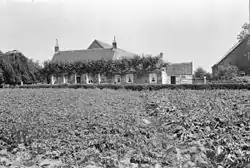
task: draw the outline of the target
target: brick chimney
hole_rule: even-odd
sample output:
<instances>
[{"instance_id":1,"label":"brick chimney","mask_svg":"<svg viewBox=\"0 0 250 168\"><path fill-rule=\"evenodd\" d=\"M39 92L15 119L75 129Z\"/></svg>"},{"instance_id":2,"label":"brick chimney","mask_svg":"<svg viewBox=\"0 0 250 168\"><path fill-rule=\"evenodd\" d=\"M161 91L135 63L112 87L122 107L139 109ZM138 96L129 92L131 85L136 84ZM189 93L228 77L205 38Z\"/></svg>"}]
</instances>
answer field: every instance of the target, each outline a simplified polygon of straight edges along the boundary
<instances>
[{"instance_id":1,"label":"brick chimney","mask_svg":"<svg viewBox=\"0 0 250 168\"><path fill-rule=\"evenodd\" d=\"M163 53L161 51L160 55L160 58L163 58Z\"/></svg>"},{"instance_id":2,"label":"brick chimney","mask_svg":"<svg viewBox=\"0 0 250 168\"><path fill-rule=\"evenodd\" d=\"M115 38L115 36L112 44L113 49L117 49L117 44Z\"/></svg>"},{"instance_id":3,"label":"brick chimney","mask_svg":"<svg viewBox=\"0 0 250 168\"><path fill-rule=\"evenodd\" d=\"M58 39L56 39L55 52L59 52L59 48Z\"/></svg>"}]
</instances>

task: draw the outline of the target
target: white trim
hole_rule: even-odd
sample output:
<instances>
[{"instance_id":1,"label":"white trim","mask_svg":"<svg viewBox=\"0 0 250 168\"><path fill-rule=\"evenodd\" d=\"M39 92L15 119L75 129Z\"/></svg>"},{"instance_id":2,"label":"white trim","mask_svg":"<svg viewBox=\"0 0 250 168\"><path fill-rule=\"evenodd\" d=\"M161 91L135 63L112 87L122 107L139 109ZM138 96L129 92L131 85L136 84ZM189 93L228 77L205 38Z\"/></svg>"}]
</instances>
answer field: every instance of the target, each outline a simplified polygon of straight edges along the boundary
<instances>
[{"instance_id":1,"label":"white trim","mask_svg":"<svg viewBox=\"0 0 250 168\"><path fill-rule=\"evenodd\" d=\"M64 74L63 76L63 84L67 83L66 82L66 79Z\"/></svg>"},{"instance_id":2,"label":"white trim","mask_svg":"<svg viewBox=\"0 0 250 168\"><path fill-rule=\"evenodd\" d=\"M98 84L102 83L101 82L101 76L99 72L98 74Z\"/></svg>"},{"instance_id":3,"label":"white trim","mask_svg":"<svg viewBox=\"0 0 250 168\"><path fill-rule=\"evenodd\" d=\"M87 72L85 75L86 84L89 84L89 78Z\"/></svg>"},{"instance_id":4,"label":"white trim","mask_svg":"<svg viewBox=\"0 0 250 168\"><path fill-rule=\"evenodd\" d=\"M56 83L55 82L54 75L51 75L51 83L52 85Z\"/></svg>"},{"instance_id":5,"label":"white trim","mask_svg":"<svg viewBox=\"0 0 250 168\"><path fill-rule=\"evenodd\" d=\"M86 83L88 84L92 84L93 82L93 76L89 74L86 74ZM92 81L92 82L91 83L91 81Z\"/></svg>"}]
</instances>

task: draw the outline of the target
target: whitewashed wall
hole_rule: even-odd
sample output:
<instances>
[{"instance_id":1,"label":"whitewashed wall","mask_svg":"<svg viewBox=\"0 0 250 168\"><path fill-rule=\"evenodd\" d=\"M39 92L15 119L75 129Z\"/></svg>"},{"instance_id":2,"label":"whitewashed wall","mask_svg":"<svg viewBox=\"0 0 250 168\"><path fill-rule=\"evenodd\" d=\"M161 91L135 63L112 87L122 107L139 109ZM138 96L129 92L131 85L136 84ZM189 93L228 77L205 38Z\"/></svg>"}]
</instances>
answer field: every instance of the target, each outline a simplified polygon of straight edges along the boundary
<instances>
[{"instance_id":1,"label":"whitewashed wall","mask_svg":"<svg viewBox=\"0 0 250 168\"><path fill-rule=\"evenodd\" d=\"M183 75L176 77L176 83L179 84L192 84L192 75ZM185 78L181 78L181 76L185 76Z\"/></svg>"}]
</instances>

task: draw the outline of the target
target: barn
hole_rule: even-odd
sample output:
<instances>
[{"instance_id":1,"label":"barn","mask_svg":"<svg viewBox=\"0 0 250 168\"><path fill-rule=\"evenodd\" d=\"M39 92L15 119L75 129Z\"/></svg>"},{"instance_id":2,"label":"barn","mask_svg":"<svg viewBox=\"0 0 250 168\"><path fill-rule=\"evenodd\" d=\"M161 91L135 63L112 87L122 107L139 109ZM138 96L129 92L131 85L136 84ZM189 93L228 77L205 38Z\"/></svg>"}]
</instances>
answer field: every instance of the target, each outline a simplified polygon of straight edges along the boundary
<instances>
[{"instance_id":1,"label":"barn","mask_svg":"<svg viewBox=\"0 0 250 168\"><path fill-rule=\"evenodd\" d=\"M222 66L232 65L237 66L240 71L240 73L244 75L244 74L249 75L250 73L250 34L247 34L245 37L236 44L226 53L224 57L221 58L216 64L212 66L212 74L213 76L217 76L219 67Z\"/></svg>"}]
</instances>

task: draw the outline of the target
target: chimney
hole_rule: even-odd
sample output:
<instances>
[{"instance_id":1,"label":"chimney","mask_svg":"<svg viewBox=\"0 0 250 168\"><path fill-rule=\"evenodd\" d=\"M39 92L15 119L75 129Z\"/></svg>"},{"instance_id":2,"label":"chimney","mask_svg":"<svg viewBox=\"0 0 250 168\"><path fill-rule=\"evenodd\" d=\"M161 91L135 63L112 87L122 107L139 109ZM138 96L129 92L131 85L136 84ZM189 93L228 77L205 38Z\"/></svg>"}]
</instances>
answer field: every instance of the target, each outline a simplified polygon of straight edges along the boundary
<instances>
[{"instance_id":1,"label":"chimney","mask_svg":"<svg viewBox=\"0 0 250 168\"><path fill-rule=\"evenodd\" d=\"M160 55L160 58L163 58L163 53L161 51Z\"/></svg>"},{"instance_id":2,"label":"chimney","mask_svg":"<svg viewBox=\"0 0 250 168\"><path fill-rule=\"evenodd\" d=\"M113 48L113 49L117 49L117 44L115 38L115 36L112 44Z\"/></svg>"},{"instance_id":3,"label":"chimney","mask_svg":"<svg viewBox=\"0 0 250 168\"><path fill-rule=\"evenodd\" d=\"M55 52L59 52L59 48L58 39L56 39Z\"/></svg>"}]
</instances>

